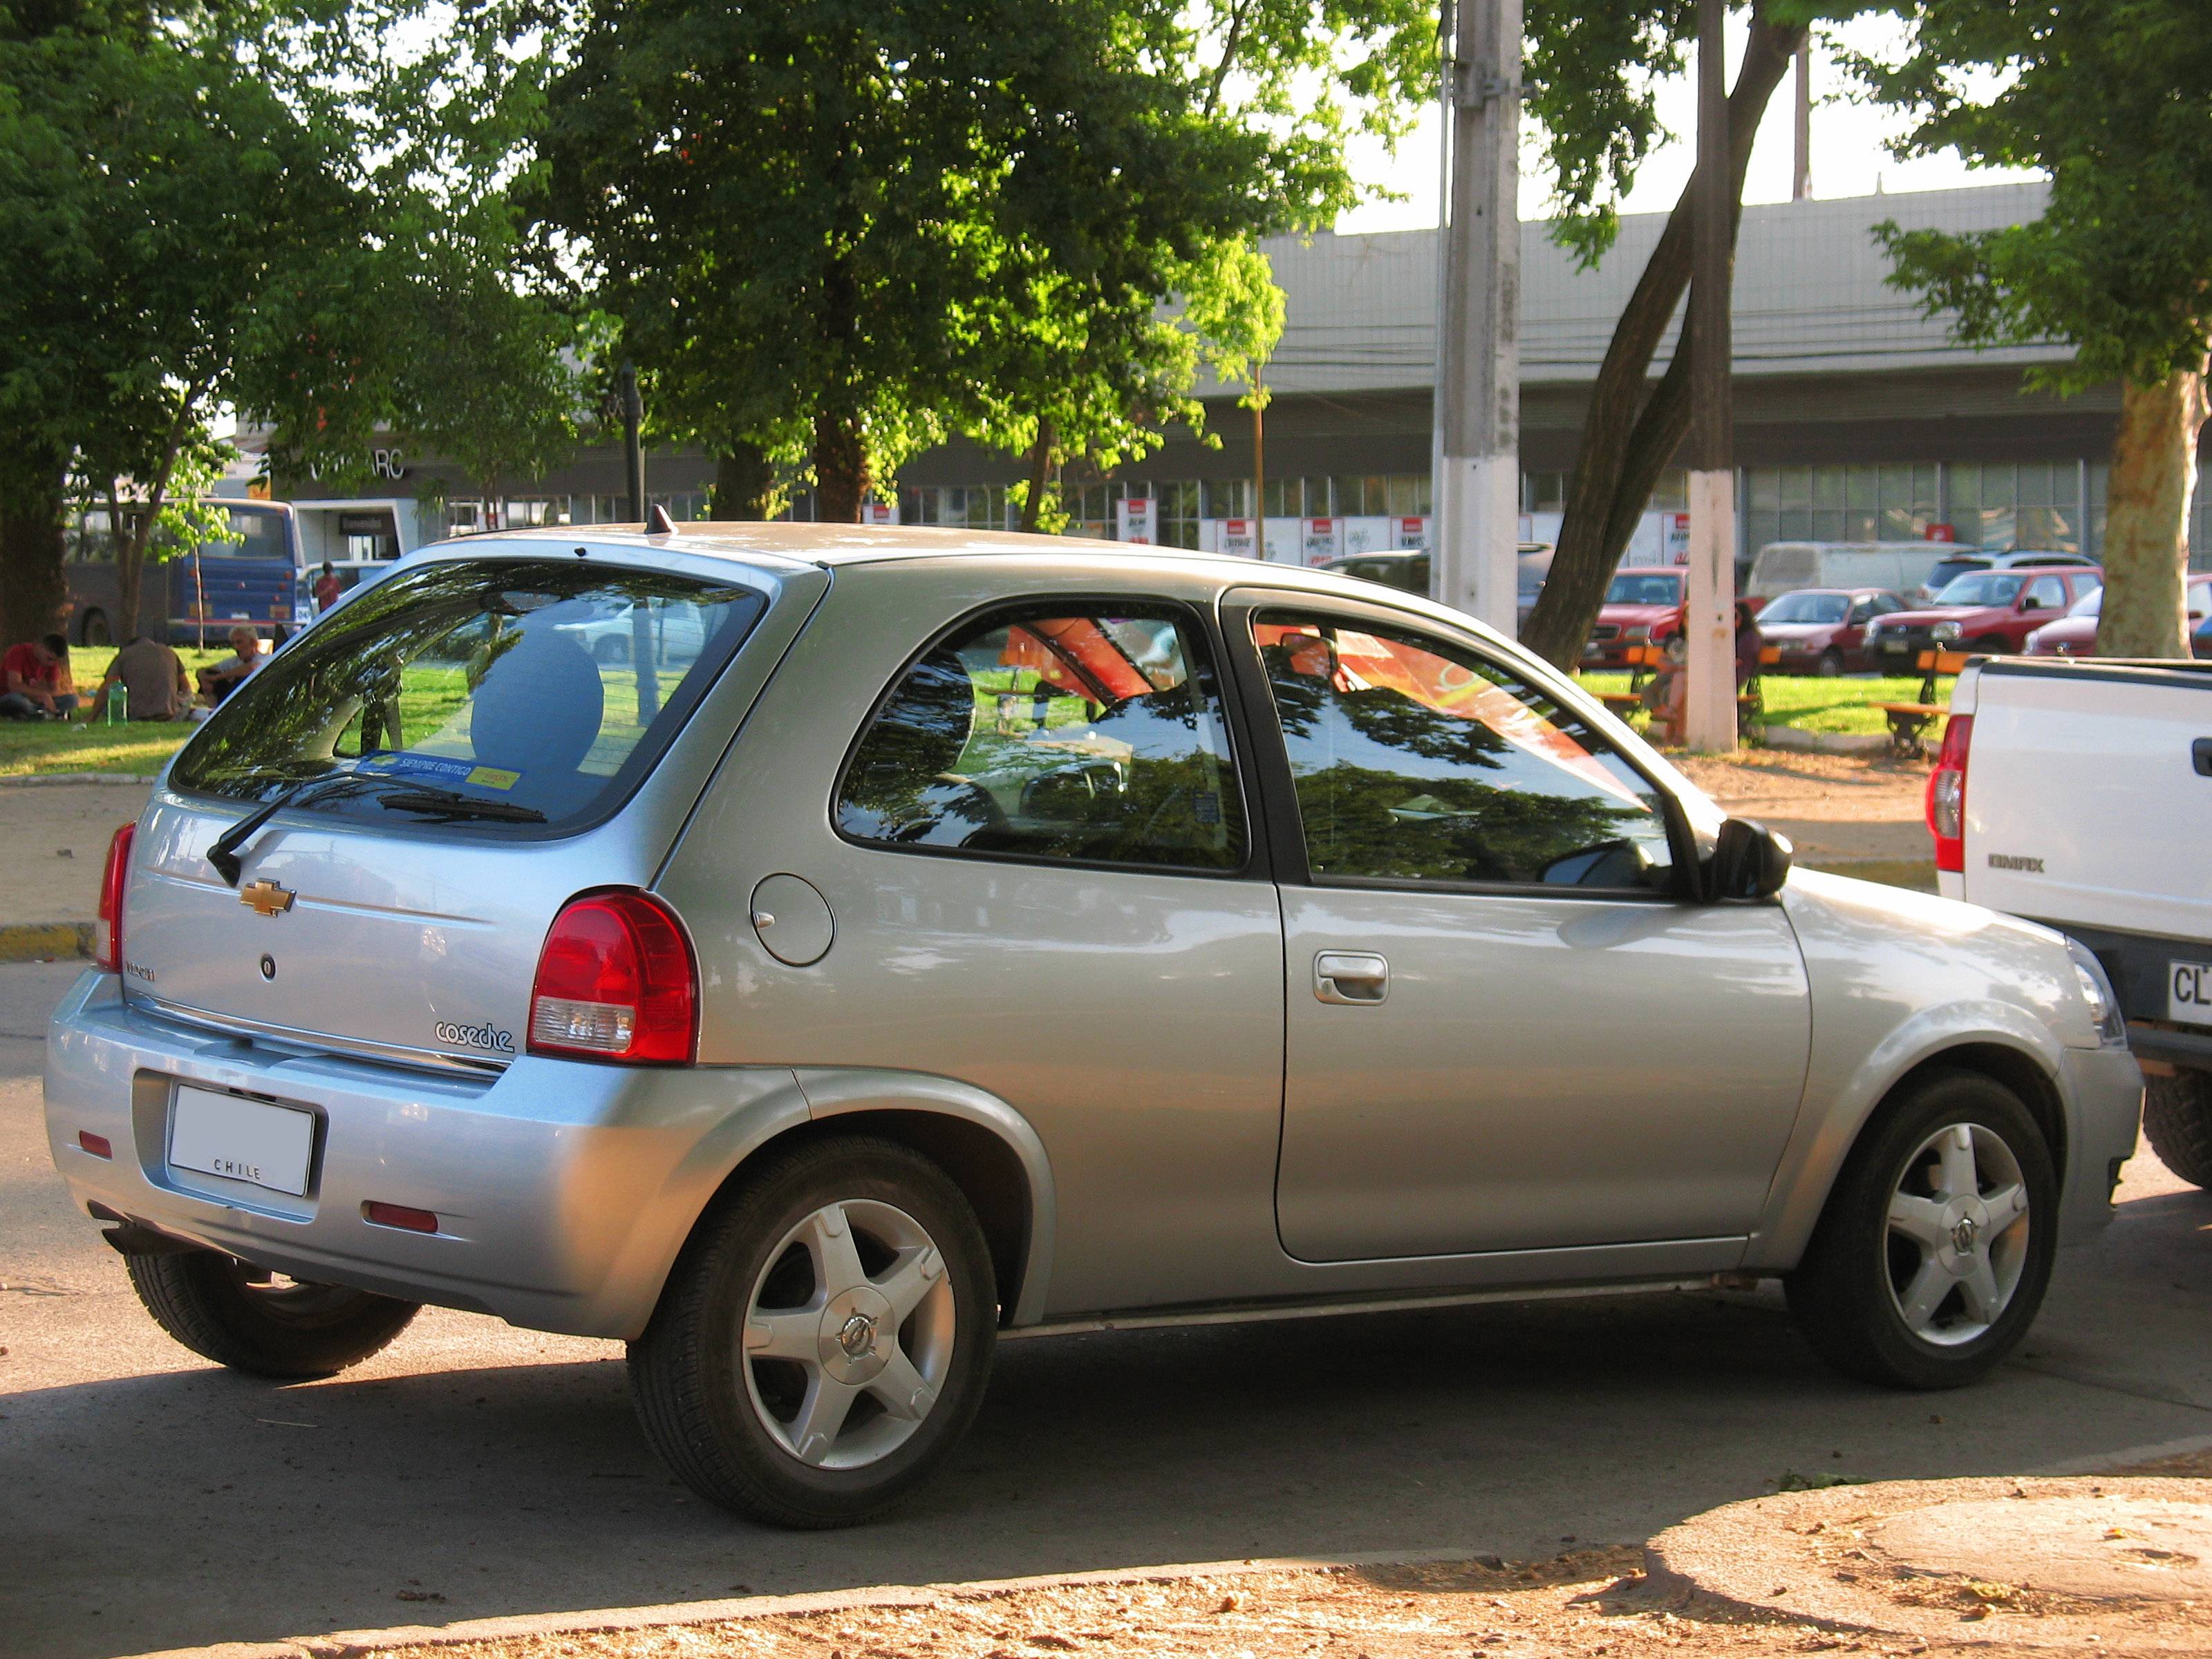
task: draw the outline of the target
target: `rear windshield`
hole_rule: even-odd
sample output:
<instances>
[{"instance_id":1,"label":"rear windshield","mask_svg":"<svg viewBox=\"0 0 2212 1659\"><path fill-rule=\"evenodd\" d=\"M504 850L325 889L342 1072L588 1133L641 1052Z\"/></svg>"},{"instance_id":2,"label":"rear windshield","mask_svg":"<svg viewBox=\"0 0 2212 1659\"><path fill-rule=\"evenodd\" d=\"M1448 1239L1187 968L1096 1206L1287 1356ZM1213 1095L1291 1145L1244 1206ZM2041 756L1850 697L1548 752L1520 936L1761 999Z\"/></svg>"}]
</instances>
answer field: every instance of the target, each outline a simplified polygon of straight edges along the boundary
<instances>
[{"instance_id":1,"label":"rear windshield","mask_svg":"<svg viewBox=\"0 0 2212 1659\"><path fill-rule=\"evenodd\" d=\"M1964 574L1989 569L1989 562L1984 559L1953 557L1939 561L1931 570L1925 585L1930 592L1939 592L1950 582Z\"/></svg>"},{"instance_id":2,"label":"rear windshield","mask_svg":"<svg viewBox=\"0 0 2212 1659\"><path fill-rule=\"evenodd\" d=\"M1820 624L1842 623L1850 611L1850 597L1840 593L1801 592L1786 594L1772 602L1760 615L1760 622Z\"/></svg>"},{"instance_id":3,"label":"rear windshield","mask_svg":"<svg viewBox=\"0 0 2212 1659\"><path fill-rule=\"evenodd\" d=\"M536 560L480 560L396 572L273 658L224 702L174 763L171 784L189 792L258 803L292 791L300 807L394 821L416 818L510 832L583 827L627 798L765 607L763 597L749 588L666 573Z\"/></svg>"},{"instance_id":4,"label":"rear windshield","mask_svg":"<svg viewBox=\"0 0 2212 1659\"><path fill-rule=\"evenodd\" d=\"M1613 605L1662 605L1680 603L1680 576L1669 574L1622 574L1615 576L1606 593L1604 603Z\"/></svg>"}]
</instances>

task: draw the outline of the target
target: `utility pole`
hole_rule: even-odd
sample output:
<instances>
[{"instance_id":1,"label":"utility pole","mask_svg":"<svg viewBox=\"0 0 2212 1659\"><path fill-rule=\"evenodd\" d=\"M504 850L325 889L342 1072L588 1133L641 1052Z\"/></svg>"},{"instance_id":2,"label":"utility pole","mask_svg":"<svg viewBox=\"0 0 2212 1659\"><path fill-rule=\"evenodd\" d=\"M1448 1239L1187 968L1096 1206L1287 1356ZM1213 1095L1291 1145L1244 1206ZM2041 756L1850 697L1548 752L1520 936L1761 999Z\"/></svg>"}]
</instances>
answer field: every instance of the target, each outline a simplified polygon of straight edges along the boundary
<instances>
[{"instance_id":1,"label":"utility pole","mask_svg":"<svg viewBox=\"0 0 2212 1659\"><path fill-rule=\"evenodd\" d=\"M618 369L618 387L624 430L627 499L626 520L643 524L647 515L645 468L641 434L642 410L635 365L626 360Z\"/></svg>"},{"instance_id":2,"label":"utility pole","mask_svg":"<svg viewBox=\"0 0 2212 1659\"><path fill-rule=\"evenodd\" d=\"M1796 55L1794 143L1793 201L1802 201L1811 198L1810 123L1810 33Z\"/></svg>"},{"instance_id":3,"label":"utility pole","mask_svg":"<svg viewBox=\"0 0 2212 1659\"><path fill-rule=\"evenodd\" d=\"M1687 442L1689 558L1685 635L1687 650L1684 739L1691 750L1728 753L1737 746L1734 639L1735 512L1732 448L1731 233L1729 146L1724 64L1725 0L1698 0L1698 161L1692 278L1687 324L1692 411Z\"/></svg>"},{"instance_id":4,"label":"utility pole","mask_svg":"<svg viewBox=\"0 0 2212 1659\"><path fill-rule=\"evenodd\" d=\"M1459 0L1450 26L1447 64L1452 160L1439 348L1438 465L1434 483L1433 594L1440 602L1468 612L1510 635L1516 629L1521 473L1518 454L1519 305L1518 148L1522 0Z\"/></svg>"}]
</instances>

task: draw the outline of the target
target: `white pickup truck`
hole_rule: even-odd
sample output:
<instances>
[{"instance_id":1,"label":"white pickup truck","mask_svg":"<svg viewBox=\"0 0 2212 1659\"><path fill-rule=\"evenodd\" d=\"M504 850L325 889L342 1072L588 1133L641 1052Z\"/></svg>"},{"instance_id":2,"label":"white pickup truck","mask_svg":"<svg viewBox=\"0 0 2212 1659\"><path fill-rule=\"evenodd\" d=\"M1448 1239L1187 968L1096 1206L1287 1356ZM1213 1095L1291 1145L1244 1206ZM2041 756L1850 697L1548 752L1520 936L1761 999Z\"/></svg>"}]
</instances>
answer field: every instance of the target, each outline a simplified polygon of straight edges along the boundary
<instances>
[{"instance_id":1,"label":"white pickup truck","mask_svg":"<svg viewBox=\"0 0 2212 1659\"><path fill-rule=\"evenodd\" d=\"M2057 927L2100 958L2124 1010L2131 1048L2147 1076L2144 1130L2160 1158L2181 1178L2212 1188L2212 660L2189 663L2005 657L1976 660L1960 673L1927 802L1942 893Z\"/></svg>"}]
</instances>

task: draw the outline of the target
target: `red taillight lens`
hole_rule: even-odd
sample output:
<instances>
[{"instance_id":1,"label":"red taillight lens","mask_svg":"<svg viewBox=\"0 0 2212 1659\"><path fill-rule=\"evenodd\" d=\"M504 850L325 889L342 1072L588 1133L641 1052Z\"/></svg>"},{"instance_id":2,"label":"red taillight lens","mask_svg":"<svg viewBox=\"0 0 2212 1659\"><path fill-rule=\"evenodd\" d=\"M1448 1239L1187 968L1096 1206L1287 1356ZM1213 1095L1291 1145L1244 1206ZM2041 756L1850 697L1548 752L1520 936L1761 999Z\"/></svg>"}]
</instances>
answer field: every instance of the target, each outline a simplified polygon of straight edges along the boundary
<instances>
[{"instance_id":1,"label":"red taillight lens","mask_svg":"<svg viewBox=\"0 0 2212 1659\"><path fill-rule=\"evenodd\" d=\"M439 1218L434 1212L372 1200L362 1204L363 1218L374 1224L434 1235L439 1230Z\"/></svg>"},{"instance_id":2,"label":"red taillight lens","mask_svg":"<svg viewBox=\"0 0 2212 1659\"><path fill-rule=\"evenodd\" d=\"M125 904L136 824L127 823L114 832L107 852L98 908L94 935L94 962L104 971L118 974L122 969L125 934Z\"/></svg>"},{"instance_id":3,"label":"red taillight lens","mask_svg":"<svg viewBox=\"0 0 2212 1659\"><path fill-rule=\"evenodd\" d=\"M1935 860L1939 872L1964 872L1963 843L1966 776L1973 716L1963 714L1948 718L1936 765L1930 775L1926 793L1926 818L1935 842Z\"/></svg>"},{"instance_id":4,"label":"red taillight lens","mask_svg":"<svg viewBox=\"0 0 2212 1659\"><path fill-rule=\"evenodd\" d=\"M86 1152L100 1158L112 1160L112 1144L107 1138L86 1131L79 1131L78 1140L79 1147Z\"/></svg>"},{"instance_id":5,"label":"red taillight lens","mask_svg":"<svg viewBox=\"0 0 2212 1659\"><path fill-rule=\"evenodd\" d=\"M688 941L672 914L646 894L620 891L573 900L557 916L542 949L532 994L528 1039L529 1052L589 1057L633 1063L689 1064L696 1054L696 975Z\"/></svg>"}]
</instances>

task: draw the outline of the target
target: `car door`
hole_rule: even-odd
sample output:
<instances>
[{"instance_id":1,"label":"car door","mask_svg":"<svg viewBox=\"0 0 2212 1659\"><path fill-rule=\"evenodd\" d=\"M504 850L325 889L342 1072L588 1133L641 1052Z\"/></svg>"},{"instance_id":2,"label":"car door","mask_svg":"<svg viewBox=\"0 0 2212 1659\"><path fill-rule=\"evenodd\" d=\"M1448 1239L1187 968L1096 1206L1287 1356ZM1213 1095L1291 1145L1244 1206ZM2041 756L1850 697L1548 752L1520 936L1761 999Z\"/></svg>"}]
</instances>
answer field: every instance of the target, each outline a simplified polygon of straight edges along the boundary
<instances>
[{"instance_id":1,"label":"car door","mask_svg":"<svg viewBox=\"0 0 2212 1659\"><path fill-rule=\"evenodd\" d=\"M2037 575L2024 585L2016 604L2013 625L2008 629L2012 650L2022 647L2027 633L2063 613L2069 602L2067 579L2054 573Z\"/></svg>"},{"instance_id":2,"label":"car door","mask_svg":"<svg viewBox=\"0 0 2212 1659\"><path fill-rule=\"evenodd\" d=\"M1231 612L1263 767L1272 775L1271 837L1295 863L1281 886L1287 971L1285 1103L1276 1211L1284 1248L1299 1260L1326 1261L1741 1238L1759 1211L1799 1105L1810 1037L1807 979L1796 939L1778 905L1700 905L1677 895L1674 869L1692 850L1658 787L1582 714L1497 652L1381 608L1255 596Z\"/></svg>"}]
</instances>

